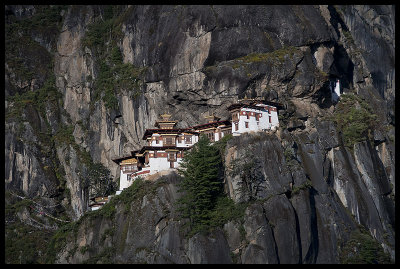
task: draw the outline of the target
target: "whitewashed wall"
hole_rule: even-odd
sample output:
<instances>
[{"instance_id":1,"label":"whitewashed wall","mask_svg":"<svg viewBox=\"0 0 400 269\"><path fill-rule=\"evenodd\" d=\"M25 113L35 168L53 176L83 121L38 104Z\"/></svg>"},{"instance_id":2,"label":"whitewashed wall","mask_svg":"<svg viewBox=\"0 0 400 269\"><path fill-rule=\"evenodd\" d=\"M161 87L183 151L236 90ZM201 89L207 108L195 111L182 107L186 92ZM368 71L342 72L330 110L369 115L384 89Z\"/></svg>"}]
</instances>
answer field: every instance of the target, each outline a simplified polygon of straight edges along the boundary
<instances>
[{"instance_id":1,"label":"whitewashed wall","mask_svg":"<svg viewBox=\"0 0 400 269\"><path fill-rule=\"evenodd\" d=\"M167 158L168 157L158 157L156 158L149 158L149 162L150 174L152 174L165 170L171 169L170 167L170 163ZM175 168L179 167L179 163L181 160L181 158L175 158L178 160L174 162L174 168Z\"/></svg>"},{"instance_id":2,"label":"whitewashed wall","mask_svg":"<svg viewBox=\"0 0 400 269\"><path fill-rule=\"evenodd\" d=\"M158 141L158 145L156 142L156 140L151 140L151 146L158 147L164 146L163 145L163 141L161 140ZM156 135L154 134L153 133L152 138L155 137L158 139L160 136L161 135Z\"/></svg>"},{"instance_id":3,"label":"whitewashed wall","mask_svg":"<svg viewBox=\"0 0 400 269\"><path fill-rule=\"evenodd\" d=\"M120 185L119 190L121 191L125 188L129 187L132 183L133 180L128 181L127 176L128 174L123 173L122 169L120 172Z\"/></svg>"},{"instance_id":4,"label":"whitewashed wall","mask_svg":"<svg viewBox=\"0 0 400 269\"><path fill-rule=\"evenodd\" d=\"M277 111L271 111L270 115L267 111L256 110L258 109L245 108L241 108L240 112L246 112L261 113L261 117L259 119L258 124L255 115L249 116L248 120L246 115L239 115L238 130L235 130L235 123L232 122L232 133L235 137L243 133L248 132L254 131L256 132L261 130L274 128L279 125L279 123ZM248 127L247 129L244 122L248 122ZM271 123L269 123L269 116L271 116Z\"/></svg>"},{"instance_id":5,"label":"whitewashed wall","mask_svg":"<svg viewBox=\"0 0 400 269\"><path fill-rule=\"evenodd\" d=\"M180 142L179 144L177 138L176 140L176 146L179 147L190 147L194 145L194 144L198 142L198 136L194 134L192 136L192 143L188 144L185 141L183 135L182 138L181 144Z\"/></svg>"}]
</instances>

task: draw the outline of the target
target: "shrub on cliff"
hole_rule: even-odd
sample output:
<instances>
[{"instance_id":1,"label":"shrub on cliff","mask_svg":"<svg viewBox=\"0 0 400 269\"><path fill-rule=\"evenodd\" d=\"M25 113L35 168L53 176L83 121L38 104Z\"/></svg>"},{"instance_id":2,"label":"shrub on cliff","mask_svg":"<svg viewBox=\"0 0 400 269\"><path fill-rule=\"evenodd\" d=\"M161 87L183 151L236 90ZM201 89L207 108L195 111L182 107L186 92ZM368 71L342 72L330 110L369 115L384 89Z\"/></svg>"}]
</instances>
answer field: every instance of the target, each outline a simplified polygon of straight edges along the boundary
<instances>
[{"instance_id":1,"label":"shrub on cliff","mask_svg":"<svg viewBox=\"0 0 400 269\"><path fill-rule=\"evenodd\" d=\"M369 105L366 101L362 100L359 96L352 94L345 94L341 96L341 99L337 105L334 114L334 121L338 127L338 129L342 132L344 145L348 147L352 147L355 143L367 140L370 135L371 137L372 130L376 127L377 123L377 116Z\"/></svg>"},{"instance_id":2,"label":"shrub on cliff","mask_svg":"<svg viewBox=\"0 0 400 269\"><path fill-rule=\"evenodd\" d=\"M377 241L372 238L368 231L364 229L360 229L353 232L350 238L346 243L341 251L340 256L340 262L346 264L350 263L353 264L386 264L391 263L390 257L383 249Z\"/></svg>"},{"instance_id":3,"label":"shrub on cliff","mask_svg":"<svg viewBox=\"0 0 400 269\"><path fill-rule=\"evenodd\" d=\"M123 63L123 56L119 47L118 43L122 38L121 34L122 20L131 9L121 14L118 11L118 7L104 6L104 16L89 25L82 42L83 47L89 47L95 56L97 64L99 67L95 77L93 86L94 90L91 102L91 109L93 109L93 104L101 99L104 103L107 109L116 110L119 108L118 97L123 90L130 92L132 98L136 98L140 95L143 76L147 69L144 67L137 67L130 63Z\"/></svg>"},{"instance_id":4,"label":"shrub on cliff","mask_svg":"<svg viewBox=\"0 0 400 269\"><path fill-rule=\"evenodd\" d=\"M218 148L211 145L207 137L203 135L195 145L190 152L186 153L181 163L181 167L177 169L183 178L179 185L179 191L184 193L178 201L178 210L182 218L189 218L190 234L207 230L210 225L211 213L215 206L217 197L222 193L222 182L220 174L220 169L222 162Z\"/></svg>"}]
</instances>

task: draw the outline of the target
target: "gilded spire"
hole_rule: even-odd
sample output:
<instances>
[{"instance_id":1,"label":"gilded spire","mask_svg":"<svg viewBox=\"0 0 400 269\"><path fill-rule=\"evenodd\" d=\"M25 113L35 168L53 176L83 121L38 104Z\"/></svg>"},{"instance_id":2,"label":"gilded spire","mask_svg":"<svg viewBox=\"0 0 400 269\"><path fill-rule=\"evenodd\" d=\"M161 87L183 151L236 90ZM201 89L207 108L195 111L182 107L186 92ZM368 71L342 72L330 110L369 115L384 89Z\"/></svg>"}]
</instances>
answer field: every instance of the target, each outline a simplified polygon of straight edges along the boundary
<instances>
[{"instance_id":1,"label":"gilded spire","mask_svg":"<svg viewBox=\"0 0 400 269\"><path fill-rule=\"evenodd\" d=\"M210 114L208 111L208 115L204 116L204 117L208 122L209 123L214 122L219 120L220 118L215 116L213 112L210 116Z\"/></svg>"},{"instance_id":2,"label":"gilded spire","mask_svg":"<svg viewBox=\"0 0 400 269\"><path fill-rule=\"evenodd\" d=\"M172 114L169 114L165 113L160 115L163 121L168 121L170 119L171 115Z\"/></svg>"},{"instance_id":3,"label":"gilded spire","mask_svg":"<svg viewBox=\"0 0 400 269\"><path fill-rule=\"evenodd\" d=\"M173 129L177 121L172 121L170 120L171 114L165 113L164 114L160 114L161 120L157 121L155 124L155 126L160 128L163 129Z\"/></svg>"}]
</instances>

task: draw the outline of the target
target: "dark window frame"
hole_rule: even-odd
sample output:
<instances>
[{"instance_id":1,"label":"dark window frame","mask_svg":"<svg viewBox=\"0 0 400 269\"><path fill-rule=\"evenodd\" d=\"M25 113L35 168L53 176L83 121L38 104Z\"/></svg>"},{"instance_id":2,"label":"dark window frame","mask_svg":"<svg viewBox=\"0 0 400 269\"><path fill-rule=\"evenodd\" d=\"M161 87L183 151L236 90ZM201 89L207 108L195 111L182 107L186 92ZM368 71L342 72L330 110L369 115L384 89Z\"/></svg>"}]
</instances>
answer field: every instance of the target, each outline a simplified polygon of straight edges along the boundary
<instances>
[{"instance_id":1,"label":"dark window frame","mask_svg":"<svg viewBox=\"0 0 400 269\"><path fill-rule=\"evenodd\" d=\"M168 151L167 156L168 161L173 162L177 161L176 160L176 153L170 152L169 153ZM171 157L172 155L172 159Z\"/></svg>"},{"instance_id":2,"label":"dark window frame","mask_svg":"<svg viewBox=\"0 0 400 269\"><path fill-rule=\"evenodd\" d=\"M192 136L190 135L185 135L184 138L186 140L184 140L186 144L192 144Z\"/></svg>"}]
</instances>

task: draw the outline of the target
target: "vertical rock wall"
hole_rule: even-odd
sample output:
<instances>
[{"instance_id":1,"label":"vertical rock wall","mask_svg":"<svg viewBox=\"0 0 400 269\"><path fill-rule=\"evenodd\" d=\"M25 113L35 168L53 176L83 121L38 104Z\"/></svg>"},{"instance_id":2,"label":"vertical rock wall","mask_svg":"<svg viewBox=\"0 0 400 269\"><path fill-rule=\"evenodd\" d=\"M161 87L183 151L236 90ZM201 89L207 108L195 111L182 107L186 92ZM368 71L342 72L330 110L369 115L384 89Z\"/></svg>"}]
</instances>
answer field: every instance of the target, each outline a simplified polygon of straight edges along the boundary
<instances>
[{"instance_id":1,"label":"vertical rock wall","mask_svg":"<svg viewBox=\"0 0 400 269\"><path fill-rule=\"evenodd\" d=\"M230 197L236 201L267 200L252 207L263 216L254 217L249 209L245 232L249 245L239 247L237 242L223 241L221 249L228 244L236 259L244 263L284 262L291 263L337 262L337 242L348 239L350 233L344 229L362 223L394 258L394 189L395 185L394 114L395 86L394 50L395 10L390 6L121 6L117 15L122 36L117 41L125 62L146 70L139 95L134 98L124 90L118 97L119 111L107 109L102 100L94 101L94 82L99 76L99 57L82 43L90 26L105 19L105 6L68 6L60 10L60 28L34 28L21 35L32 43L24 49L16 43L23 66L34 73L24 78L7 53L5 81L6 111L13 111L17 102L9 98L19 94L34 93L40 90L51 75L55 75L55 85L61 96L56 103L50 100L43 108L24 98L24 108L18 117L6 114L5 151L5 183L8 190L19 190L29 197L44 197L49 204L61 203L71 219L77 219L85 213L88 199L85 182L88 166L84 161L101 162L116 179L119 175L119 168L111 159L127 155L143 146L142 136L145 130L152 127L159 114L169 112L179 122L178 127L183 128L200 123L206 113L214 113L224 118L230 118L226 108L240 98L260 96L283 103L286 110L280 111L282 128L275 134L239 138L242 142L232 142L227 150L226 163L230 164L236 159L247 158L250 151L256 168L252 171L255 181L247 186L249 190L244 192L240 174L226 177L226 187ZM335 110L331 97L329 83L339 77L344 93L355 92L370 104L381 122L373 132L374 142L357 143L351 151L342 146L340 132L329 118ZM188 256L179 251L176 262L212 261L209 251L194 253L197 244L214 248L216 235L212 238L197 237L191 240ZM41 12L36 6L6 6L6 23L32 18ZM165 225L166 234L155 238L170 249L183 246L175 239L178 223ZM154 254L150 260L147 251L137 251L145 261L166 261L166 251L161 260ZM240 226L231 222L225 232L236 236ZM72 141L62 135L72 127ZM59 138L52 145L46 135ZM279 207L284 216L272 212ZM292 231L286 235L280 225ZM292 244L288 252L282 252L288 244ZM230 259L223 250L224 262ZM121 254L121 262L129 255Z\"/></svg>"}]
</instances>

